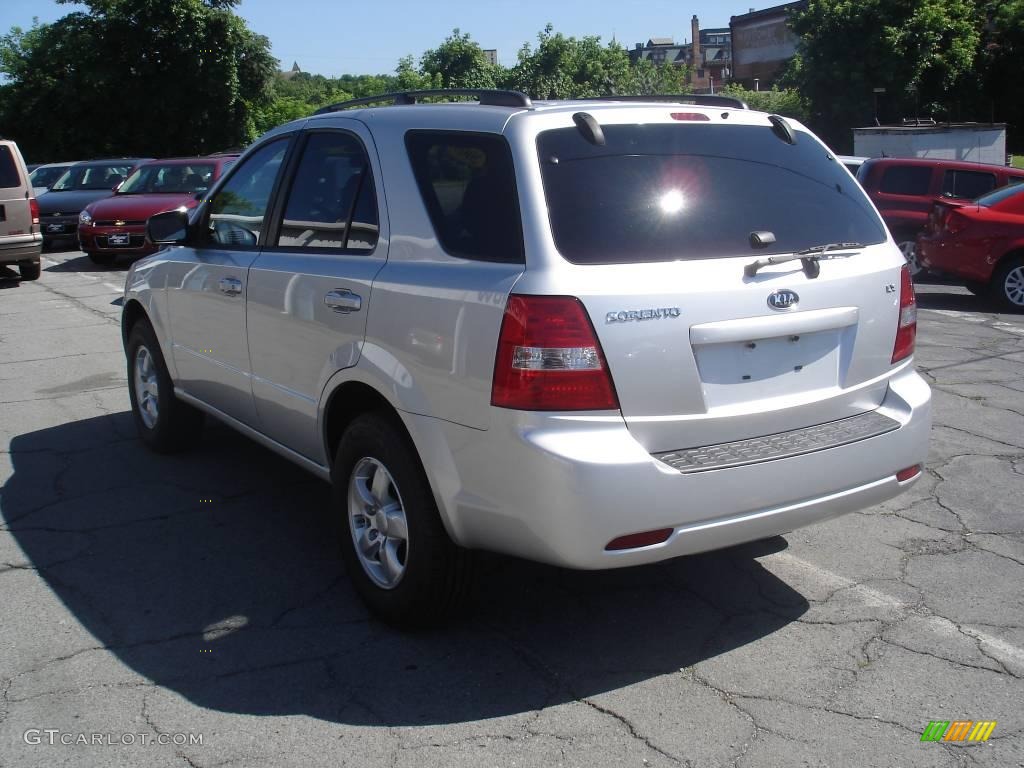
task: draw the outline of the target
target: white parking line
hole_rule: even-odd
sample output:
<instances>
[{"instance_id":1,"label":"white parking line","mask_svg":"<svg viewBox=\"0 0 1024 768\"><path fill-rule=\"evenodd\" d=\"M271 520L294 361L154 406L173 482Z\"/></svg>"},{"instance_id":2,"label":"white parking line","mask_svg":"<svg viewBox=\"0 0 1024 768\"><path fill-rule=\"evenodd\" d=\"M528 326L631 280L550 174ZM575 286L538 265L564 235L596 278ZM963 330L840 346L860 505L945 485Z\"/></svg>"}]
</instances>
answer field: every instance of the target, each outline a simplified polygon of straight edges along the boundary
<instances>
[{"instance_id":1,"label":"white parking line","mask_svg":"<svg viewBox=\"0 0 1024 768\"><path fill-rule=\"evenodd\" d=\"M119 293L123 293L124 287L113 284L105 281L102 285L110 289L115 292Z\"/></svg>"},{"instance_id":2,"label":"white parking line","mask_svg":"<svg viewBox=\"0 0 1024 768\"><path fill-rule=\"evenodd\" d=\"M787 552L780 552L762 560L762 564L770 569L772 561L781 562L783 571L789 570L793 574L798 573L815 578L833 590L848 589L850 593L860 598L863 603L870 606L890 608L902 612L909 612L908 606L900 600L879 590L859 584L852 580L797 557ZM938 634L949 635L960 633L974 638L984 645L989 655L1010 661L1017 665L1024 666L1024 649L973 627L957 624L943 617L934 615L927 618L927 625Z\"/></svg>"},{"instance_id":3,"label":"white parking line","mask_svg":"<svg viewBox=\"0 0 1024 768\"><path fill-rule=\"evenodd\" d=\"M992 324L993 327L1018 335L1024 335L1024 327L1015 324L997 321Z\"/></svg>"},{"instance_id":4,"label":"white parking line","mask_svg":"<svg viewBox=\"0 0 1024 768\"><path fill-rule=\"evenodd\" d=\"M971 313L953 310L932 309L927 311L942 315L959 319L974 323L984 323L988 318Z\"/></svg>"}]
</instances>

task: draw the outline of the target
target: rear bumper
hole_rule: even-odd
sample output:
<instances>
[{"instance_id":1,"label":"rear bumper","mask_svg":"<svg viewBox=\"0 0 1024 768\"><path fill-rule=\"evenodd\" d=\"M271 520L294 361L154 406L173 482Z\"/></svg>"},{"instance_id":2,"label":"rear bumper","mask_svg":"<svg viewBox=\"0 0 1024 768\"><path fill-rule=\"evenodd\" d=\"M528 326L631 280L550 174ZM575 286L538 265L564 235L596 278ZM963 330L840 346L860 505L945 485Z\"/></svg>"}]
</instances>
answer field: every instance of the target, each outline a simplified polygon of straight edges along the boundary
<instances>
[{"instance_id":1,"label":"rear bumper","mask_svg":"<svg viewBox=\"0 0 1024 768\"><path fill-rule=\"evenodd\" d=\"M932 237L922 235L917 238L916 247L918 259L922 266L932 271L952 278L980 282L989 282L996 262L988 258L987 250L979 244L964 243L952 238L940 236Z\"/></svg>"},{"instance_id":2,"label":"rear bumper","mask_svg":"<svg viewBox=\"0 0 1024 768\"><path fill-rule=\"evenodd\" d=\"M42 236L37 233L27 237L27 241L8 244L0 244L0 265L28 263L40 263L42 240Z\"/></svg>"},{"instance_id":3,"label":"rear bumper","mask_svg":"<svg viewBox=\"0 0 1024 768\"><path fill-rule=\"evenodd\" d=\"M881 502L905 491L917 478L898 483L895 473L926 460L931 419L930 389L909 365L893 377L879 412L900 423L897 429L853 443L788 458L686 474L651 456L631 435L620 418L582 414L531 414L495 409L491 430L479 431L424 417L407 416L451 535L464 546L493 550L571 568L598 569L636 565L725 547L778 534ZM606 544L622 535L671 527L673 533L661 544L630 550L606 552Z\"/></svg>"}]
</instances>

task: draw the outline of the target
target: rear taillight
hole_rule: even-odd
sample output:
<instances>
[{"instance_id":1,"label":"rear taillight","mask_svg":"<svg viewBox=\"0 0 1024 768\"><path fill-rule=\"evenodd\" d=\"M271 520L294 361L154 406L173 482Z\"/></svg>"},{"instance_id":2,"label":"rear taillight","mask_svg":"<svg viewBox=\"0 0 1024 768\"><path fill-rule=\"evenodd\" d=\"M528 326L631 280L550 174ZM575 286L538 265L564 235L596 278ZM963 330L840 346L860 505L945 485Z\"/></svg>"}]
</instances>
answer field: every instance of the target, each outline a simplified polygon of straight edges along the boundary
<instances>
[{"instance_id":1,"label":"rear taillight","mask_svg":"<svg viewBox=\"0 0 1024 768\"><path fill-rule=\"evenodd\" d=\"M576 297L511 295L506 306L499 338L493 378L491 404L499 407L536 411L607 410L620 408L599 341L584 307Z\"/></svg>"},{"instance_id":2,"label":"rear taillight","mask_svg":"<svg viewBox=\"0 0 1024 768\"><path fill-rule=\"evenodd\" d=\"M915 294L908 266L904 266L901 271L901 279L898 326L891 362L896 363L912 355L914 350L917 324L917 311Z\"/></svg>"},{"instance_id":3,"label":"rear taillight","mask_svg":"<svg viewBox=\"0 0 1024 768\"><path fill-rule=\"evenodd\" d=\"M674 112L670 114L671 118L678 121L710 121L708 115L702 113L688 112Z\"/></svg>"},{"instance_id":4,"label":"rear taillight","mask_svg":"<svg viewBox=\"0 0 1024 768\"><path fill-rule=\"evenodd\" d=\"M948 233L953 235L957 234L966 227L968 220L965 216L955 211L951 210L944 219L943 224L944 228Z\"/></svg>"},{"instance_id":5,"label":"rear taillight","mask_svg":"<svg viewBox=\"0 0 1024 768\"><path fill-rule=\"evenodd\" d=\"M33 225L38 225L40 222L40 212L38 200L32 196L29 200L31 220Z\"/></svg>"}]
</instances>

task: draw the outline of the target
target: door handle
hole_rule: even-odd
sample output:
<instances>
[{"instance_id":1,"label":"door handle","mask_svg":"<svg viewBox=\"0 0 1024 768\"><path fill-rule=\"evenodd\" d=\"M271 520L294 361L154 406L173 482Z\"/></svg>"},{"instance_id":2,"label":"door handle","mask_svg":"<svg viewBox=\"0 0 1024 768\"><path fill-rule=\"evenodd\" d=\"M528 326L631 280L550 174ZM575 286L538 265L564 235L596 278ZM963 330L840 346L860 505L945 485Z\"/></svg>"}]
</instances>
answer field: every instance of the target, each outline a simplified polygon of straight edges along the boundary
<instances>
[{"instance_id":1,"label":"door handle","mask_svg":"<svg viewBox=\"0 0 1024 768\"><path fill-rule=\"evenodd\" d=\"M349 313L361 310L361 296L346 289L340 289L328 292L325 296L324 303L333 310L340 313Z\"/></svg>"},{"instance_id":2,"label":"door handle","mask_svg":"<svg viewBox=\"0 0 1024 768\"><path fill-rule=\"evenodd\" d=\"M219 291L229 296L234 296L240 294L242 289L242 284L239 279L231 277L224 277L218 283Z\"/></svg>"}]
</instances>

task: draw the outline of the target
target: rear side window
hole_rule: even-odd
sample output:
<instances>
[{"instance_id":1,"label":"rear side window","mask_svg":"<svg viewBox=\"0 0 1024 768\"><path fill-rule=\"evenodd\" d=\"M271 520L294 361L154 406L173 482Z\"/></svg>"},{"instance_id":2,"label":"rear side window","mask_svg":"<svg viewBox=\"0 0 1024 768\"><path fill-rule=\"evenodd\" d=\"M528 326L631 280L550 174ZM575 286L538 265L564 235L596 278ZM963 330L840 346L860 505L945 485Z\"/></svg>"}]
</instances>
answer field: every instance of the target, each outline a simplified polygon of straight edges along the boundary
<instances>
[{"instance_id":1,"label":"rear side window","mask_svg":"<svg viewBox=\"0 0 1024 768\"><path fill-rule=\"evenodd\" d=\"M277 241L278 246L286 247L342 249L360 252L371 252L376 246L379 228L374 184L367 157L362 145L353 135L339 132L311 133L304 148L287 201Z\"/></svg>"},{"instance_id":2,"label":"rear side window","mask_svg":"<svg viewBox=\"0 0 1024 768\"><path fill-rule=\"evenodd\" d=\"M951 197L972 200L996 188L996 178L994 174L985 172L957 170L947 170L944 175L942 195Z\"/></svg>"},{"instance_id":3,"label":"rear side window","mask_svg":"<svg viewBox=\"0 0 1024 768\"><path fill-rule=\"evenodd\" d=\"M406 143L418 187L437 236L446 252L459 257L494 262L520 263L524 262L520 218L511 151L505 139L499 135L458 132L413 131L406 134Z\"/></svg>"},{"instance_id":4,"label":"rear side window","mask_svg":"<svg viewBox=\"0 0 1024 768\"><path fill-rule=\"evenodd\" d=\"M780 140L768 126L684 124L603 125L604 146L588 143L575 127L542 132L536 140L554 242L563 257L574 263L629 263L785 253L831 242L879 243L885 240L885 229L860 187L818 142L799 132L795 146ZM772 232L777 242L766 249L751 250L751 232Z\"/></svg>"},{"instance_id":5,"label":"rear side window","mask_svg":"<svg viewBox=\"0 0 1024 768\"><path fill-rule=\"evenodd\" d=\"M925 166L914 166L894 165L885 169L879 187L879 192L891 194L921 196L929 193L932 174L932 168Z\"/></svg>"},{"instance_id":6,"label":"rear side window","mask_svg":"<svg viewBox=\"0 0 1024 768\"><path fill-rule=\"evenodd\" d=\"M0 145L0 188L12 188L21 186L20 176L13 155L9 146L5 145Z\"/></svg>"}]
</instances>

